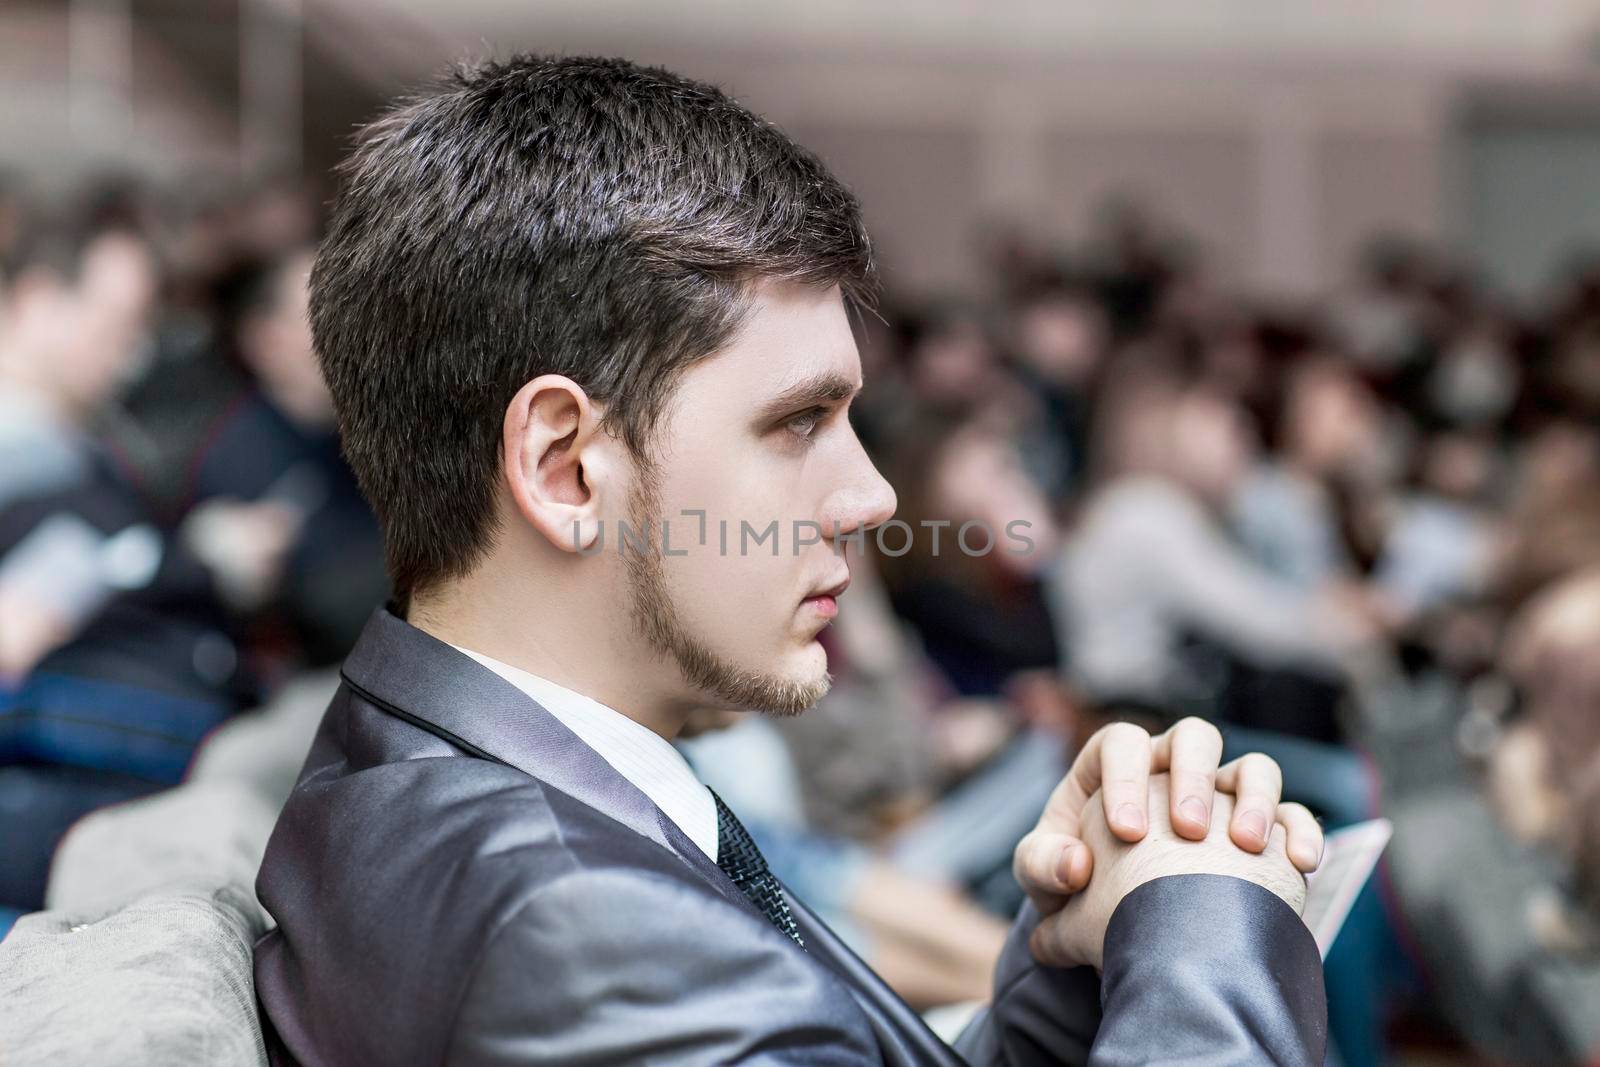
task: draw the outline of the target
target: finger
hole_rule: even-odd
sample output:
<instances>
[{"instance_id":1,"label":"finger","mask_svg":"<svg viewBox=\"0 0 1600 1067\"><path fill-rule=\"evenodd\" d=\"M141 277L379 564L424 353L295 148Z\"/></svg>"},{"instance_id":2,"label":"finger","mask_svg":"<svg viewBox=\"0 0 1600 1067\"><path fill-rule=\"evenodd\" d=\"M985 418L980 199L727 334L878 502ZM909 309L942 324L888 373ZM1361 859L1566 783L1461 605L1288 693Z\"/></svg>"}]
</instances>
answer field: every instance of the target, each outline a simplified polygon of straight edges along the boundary
<instances>
[{"instance_id":1,"label":"finger","mask_svg":"<svg viewBox=\"0 0 1600 1067\"><path fill-rule=\"evenodd\" d=\"M1286 854L1287 836L1285 828L1281 822L1275 822L1270 829L1267 849L1268 853L1281 856Z\"/></svg>"},{"instance_id":2,"label":"finger","mask_svg":"<svg viewBox=\"0 0 1600 1067\"><path fill-rule=\"evenodd\" d=\"M1038 962L1047 966L1072 966L1081 961L1075 960L1069 940L1067 924L1061 921L1059 916L1047 917L1038 923L1030 937L1029 944L1030 952Z\"/></svg>"},{"instance_id":3,"label":"finger","mask_svg":"<svg viewBox=\"0 0 1600 1067\"><path fill-rule=\"evenodd\" d=\"M1067 774L1051 793L1038 824L1051 831L1075 837L1081 836L1081 813L1091 796L1102 788L1103 774L1103 755L1109 741L1114 753L1129 743L1128 736L1129 731L1148 742L1148 734L1129 723L1115 723L1097 730L1082 747Z\"/></svg>"},{"instance_id":4,"label":"finger","mask_svg":"<svg viewBox=\"0 0 1600 1067\"><path fill-rule=\"evenodd\" d=\"M1280 821L1273 824L1269 834L1269 842L1265 851L1266 855L1287 859L1288 836L1284 824ZM1303 889L1307 883L1305 873L1294 867L1294 877Z\"/></svg>"},{"instance_id":5,"label":"finger","mask_svg":"<svg viewBox=\"0 0 1600 1067\"><path fill-rule=\"evenodd\" d=\"M1325 841L1322 828L1310 811L1299 803L1281 803L1277 809L1277 822L1285 829L1287 855L1296 868L1305 874L1313 873L1321 864Z\"/></svg>"},{"instance_id":6,"label":"finger","mask_svg":"<svg viewBox=\"0 0 1600 1067\"><path fill-rule=\"evenodd\" d=\"M1281 771L1275 761L1259 753L1249 753L1219 768L1216 778L1216 788L1235 794L1236 799L1234 811L1230 825L1230 838L1241 848L1251 852L1261 852L1265 847L1270 829L1274 824L1282 787Z\"/></svg>"},{"instance_id":7,"label":"finger","mask_svg":"<svg viewBox=\"0 0 1600 1067\"><path fill-rule=\"evenodd\" d=\"M1050 905L1048 901L1040 901L1039 897L1063 897L1081 890L1088 882L1092 867L1092 853L1082 842L1073 837L1037 829L1025 837L1018 845L1014 853L1013 872L1019 884L1042 910Z\"/></svg>"},{"instance_id":8,"label":"finger","mask_svg":"<svg viewBox=\"0 0 1600 1067\"><path fill-rule=\"evenodd\" d=\"M1209 831L1216 776L1223 749L1222 736L1214 725L1196 717L1189 717L1182 720L1154 739L1152 771L1170 771L1170 817L1174 829L1180 836L1194 840L1203 839Z\"/></svg>"},{"instance_id":9,"label":"finger","mask_svg":"<svg viewBox=\"0 0 1600 1067\"><path fill-rule=\"evenodd\" d=\"M1118 723L1101 730L1104 737L1099 750L1099 785L1109 826L1115 835L1128 843L1143 839L1149 825L1148 810L1149 779L1152 760L1152 740L1146 731L1130 723Z\"/></svg>"}]
</instances>

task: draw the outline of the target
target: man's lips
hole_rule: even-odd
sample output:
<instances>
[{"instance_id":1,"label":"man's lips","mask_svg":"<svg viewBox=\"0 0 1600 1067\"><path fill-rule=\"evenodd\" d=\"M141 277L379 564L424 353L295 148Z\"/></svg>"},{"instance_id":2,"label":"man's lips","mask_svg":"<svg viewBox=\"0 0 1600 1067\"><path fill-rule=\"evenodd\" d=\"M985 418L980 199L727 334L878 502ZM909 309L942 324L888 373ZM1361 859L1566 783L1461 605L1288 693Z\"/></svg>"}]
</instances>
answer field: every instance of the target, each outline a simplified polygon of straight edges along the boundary
<instances>
[{"instance_id":1,"label":"man's lips","mask_svg":"<svg viewBox=\"0 0 1600 1067\"><path fill-rule=\"evenodd\" d=\"M847 573L842 579L807 596L802 602L826 618L832 618L838 614L837 598L846 590L850 583L850 579Z\"/></svg>"},{"instance_id":2,"label":"man's lips","mask_svg":"<svg viewBox=\"0 0 1600 1067\"><path fill-rule=\"evenodd\" d=\"M837 600L832 596L824 595L818 595L805 598L803 604L810 607L825 618L834 618L838 612Z\"/></svg>"}]
</instances>

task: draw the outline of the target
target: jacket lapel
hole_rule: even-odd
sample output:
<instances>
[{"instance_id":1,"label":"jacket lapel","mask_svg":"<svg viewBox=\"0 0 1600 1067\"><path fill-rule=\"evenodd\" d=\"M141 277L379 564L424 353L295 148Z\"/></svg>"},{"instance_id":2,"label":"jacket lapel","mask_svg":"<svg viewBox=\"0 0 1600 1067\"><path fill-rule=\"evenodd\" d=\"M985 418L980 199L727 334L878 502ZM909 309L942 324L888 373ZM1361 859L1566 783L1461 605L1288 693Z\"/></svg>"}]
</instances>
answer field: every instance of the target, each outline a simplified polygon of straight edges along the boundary
<instances>
[{"instance_id":1,"label":"jacket lapel","mask_svg":"<svg viewBox=\"0 0 1600 1067\"><path fill-rule=\"evenodd\" d=\"M341 670L344 681L390 713L461 746L476 756L509 765L601 812L672 851L697 870L723 895L749 907L748 902L727 877L647 796L528 694L456 649L381 608L371 618Z\"/></svg>"},{"instance_id":2,"label":"jacket lapel","mask_svg":"<svg viewBox=\"0 0 1600 1067\"><path fill-rule=\"evenodd\" d=\"M344 681L382 709L477 756L512 766L610 817L677 854L724 897L754 914L761 915L732 881L649 798L529 695L458 650L380 608L373 615L341 670ZM807 907L785 888L785 894L805 941L809 958L849 988L876 1033L888 1067L932 1065L960 1067L960 1057L932 1033L915 1013Z\"/></svg>"}]
</instances>

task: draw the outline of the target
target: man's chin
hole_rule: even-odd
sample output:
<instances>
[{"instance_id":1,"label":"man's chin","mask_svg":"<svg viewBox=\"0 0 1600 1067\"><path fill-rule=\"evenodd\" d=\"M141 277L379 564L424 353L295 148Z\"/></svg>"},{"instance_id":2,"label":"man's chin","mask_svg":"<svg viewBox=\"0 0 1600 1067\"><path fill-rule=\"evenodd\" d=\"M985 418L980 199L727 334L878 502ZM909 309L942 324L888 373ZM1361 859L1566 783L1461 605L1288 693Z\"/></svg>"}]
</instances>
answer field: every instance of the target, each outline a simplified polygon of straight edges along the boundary
<instances>
[{"instance_id":1,"label":"man's chin","mask_svg":"<svg viewBox=\"0 0 1600 1067\"><path fill-rule=\"evenodd\" d=\"M745 707L775 717L796 716L815 706L830 690L833 679L824 667L820 674L809 672L785 677L777 676L766 678L751 689Z\"/></svg>"},{"instance_id":2,"label":"man's chin","mask_svg":"<svg viewBox=\"0 0 1600 1067\"><path fill-rule=\"evenodd\" d=\"M691 685L700 695L698 699L707 705L730 710L754 711L777 717L797 715L815 705L831 688L832 678L827 669L827 658L822 648L789 649L785 655L766 657L760 667L744 665L733 659L721 659L707 652L692 658L679 657L679 665Z\"/></svg>"}]
</instances>

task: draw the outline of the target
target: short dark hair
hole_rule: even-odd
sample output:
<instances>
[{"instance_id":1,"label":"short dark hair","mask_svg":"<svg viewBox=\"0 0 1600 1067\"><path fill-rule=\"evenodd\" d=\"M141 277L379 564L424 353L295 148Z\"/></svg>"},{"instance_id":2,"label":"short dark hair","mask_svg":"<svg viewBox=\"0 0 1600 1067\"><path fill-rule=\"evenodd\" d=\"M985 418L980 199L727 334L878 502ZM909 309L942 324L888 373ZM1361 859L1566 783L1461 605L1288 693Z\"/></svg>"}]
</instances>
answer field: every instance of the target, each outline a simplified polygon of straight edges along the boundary
<instances>
[{"instance_id":1,"label":"short dark hair","mask_svg":"<svg viewBox=\"0 0 1600 1067\"><path fill-rule=\"evenodd\" d=\"M457 69L434 89L407 100L365 128L340 170L343 186L312 274L311 319L317 351L335 403L346 455L383 526L390 574L401 610L414 591L469 571L493 543L503 410L520 386L544 372L567 375L605 406L605 425L643 460L664 402L681 371L726 344L744 319L751 283L766 276L840 288L851 310L876 306L877 270L856 197L810 152L712 85L614 58L521 56Z\"/></svg>"}]
</instances>

